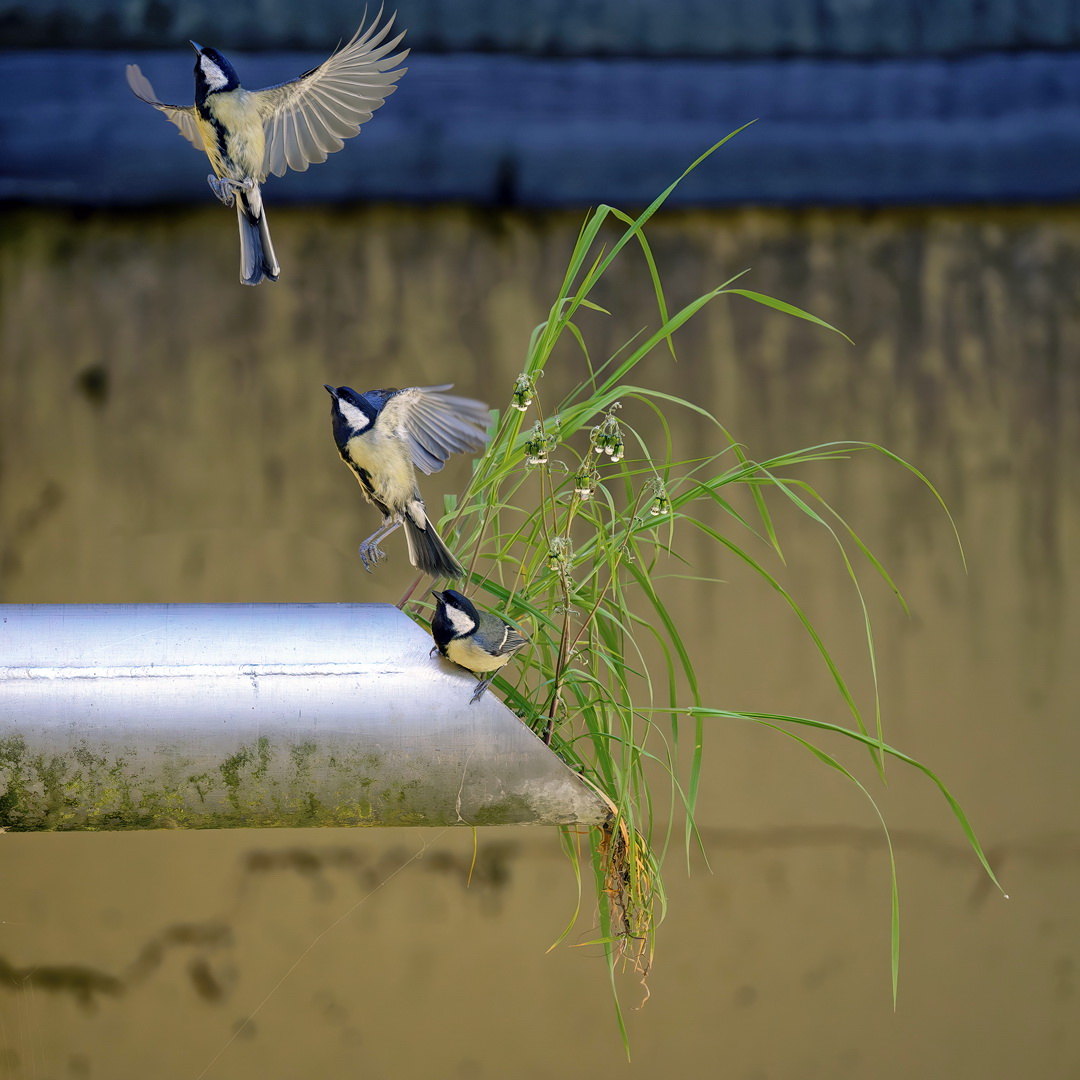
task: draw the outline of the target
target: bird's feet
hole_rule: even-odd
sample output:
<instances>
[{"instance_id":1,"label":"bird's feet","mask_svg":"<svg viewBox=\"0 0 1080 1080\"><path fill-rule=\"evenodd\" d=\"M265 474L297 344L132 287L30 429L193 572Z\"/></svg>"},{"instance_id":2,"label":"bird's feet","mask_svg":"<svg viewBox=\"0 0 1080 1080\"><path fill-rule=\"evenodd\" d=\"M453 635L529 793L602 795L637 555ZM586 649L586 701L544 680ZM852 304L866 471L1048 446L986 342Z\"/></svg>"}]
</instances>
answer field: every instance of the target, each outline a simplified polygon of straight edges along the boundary
<instances>
[{"instance_id":1,"label":"bird's feet","mask_svg":"<svg viewBox=\"0 0 1080 1080\"><path fill-rule=\"evenodd\" d=\"M483 694L489 686L495 676L494 673L483 679L482 679L471 697L470 704L475 703Z\"/></svg>"},{"instance_id":2,"label":"bird's feet","mask_svg":"<svg viewBox=\"0 0 1080 1080\"><path fill-rule=\"evenodd\" d=\"M207 178L208 183L214 193L223 204L230 207L234 204L236 193L252 190L255 184L254 180L247 178L241 181L229 178L219 178L210 173Z\"/></svg>"},{"instance_id":3,"label":"bird's feet","mask_svg":"<svg viewBox=\"0 0 1080 1080\"><path fill-rule=\"evenodd\" d=\"M376 539L370 539L363 542L359 548L359 555L366 571L371 573L374 566L386 558L386 555L379 545Z\"/></svg>"}]
</instances>

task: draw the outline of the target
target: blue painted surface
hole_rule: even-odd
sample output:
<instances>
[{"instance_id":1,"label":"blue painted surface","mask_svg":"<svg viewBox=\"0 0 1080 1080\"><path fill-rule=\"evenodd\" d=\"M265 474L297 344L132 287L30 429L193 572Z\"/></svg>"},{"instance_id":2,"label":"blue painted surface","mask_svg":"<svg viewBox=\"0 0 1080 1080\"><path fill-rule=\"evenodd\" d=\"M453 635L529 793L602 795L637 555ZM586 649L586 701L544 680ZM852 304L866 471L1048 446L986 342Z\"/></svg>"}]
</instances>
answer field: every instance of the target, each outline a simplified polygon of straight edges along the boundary
<instances>
[{"instance_id":1,"label":"blue painted surface","mask_svg":"<svg viewBox=\"0 0 1080 1080\"><path fill-rule=\"evenodd\" d=\"M424 52L490 51L533 55L766 58L782 55L868 58L964 54L992 50L1046 50L1080 48L1080 0L527 0L397 0L386 5L387 11L398 10L398 25L408 30L409 44ZM352 31L364 6L353 0L261 0L257 3L192 3L181 0L0 0L0 43L37 48L135 48L180 47L191 37L224 50L288 48L326 50Z\"/></svg>"},{"instance_id":2,"label":"blue painted surface","mask_svg":"<svg viewBox=\"0 0 1080 1080\"><path fill-rule=\"evenodd\" d=\"M1062 200L1080 198L1080 52L1044 52L875 62L797 59L760 61L564 60L478 54L413 55L399 89L358 136L324 164L266 185L271 203L353 199L462 200L538 206L644 202L652 198L707 147L749 120L757 120L679 188L676 203L885 204L939 202ZM0 80L16 92L0 122L0 198L116 204L210 200L205 163L166 120L131 95L123 78L124 62L138 61L166 101L191 101L190 62L182 52L139 54L53 52L0 54ZM246 85L260 87L307 69L321 57L305 53L233 56Z\"/></svg>"}]
</instances>

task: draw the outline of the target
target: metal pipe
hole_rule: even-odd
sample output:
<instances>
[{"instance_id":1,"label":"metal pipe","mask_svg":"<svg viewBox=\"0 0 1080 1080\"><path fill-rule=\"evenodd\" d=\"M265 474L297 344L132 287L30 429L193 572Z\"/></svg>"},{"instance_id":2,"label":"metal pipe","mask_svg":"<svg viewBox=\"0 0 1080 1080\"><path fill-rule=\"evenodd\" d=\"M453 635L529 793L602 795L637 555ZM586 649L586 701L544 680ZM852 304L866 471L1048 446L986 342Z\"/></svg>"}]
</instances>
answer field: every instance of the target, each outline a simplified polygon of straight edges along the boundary
<instances>
[{"instance_id":1,"label":"metal pipe","mask_svg":"<svg viewBox=\"0 0 1080 1080\"><path fill-rule=\"evenodd\" d=\"M373 825L597 824L607 817L604 802L491 692L470 704L475 678L431 654L431 638L391 604L199 604L195 605L0 605L0 829L21 830Z\"/></svg>"}]
</instances>

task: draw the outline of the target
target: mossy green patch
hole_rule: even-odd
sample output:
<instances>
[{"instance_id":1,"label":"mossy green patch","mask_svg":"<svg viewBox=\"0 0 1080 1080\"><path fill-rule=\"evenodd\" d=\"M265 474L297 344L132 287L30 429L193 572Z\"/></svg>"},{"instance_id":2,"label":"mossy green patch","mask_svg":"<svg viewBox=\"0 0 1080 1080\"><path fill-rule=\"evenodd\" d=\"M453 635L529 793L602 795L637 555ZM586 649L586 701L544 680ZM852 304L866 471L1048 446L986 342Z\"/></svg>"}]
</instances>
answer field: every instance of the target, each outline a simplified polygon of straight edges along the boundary
<instances>
[{"instance_id":1,"label":"mossy green patch","mask_svg":"<svg viewBox=\"0 0 1080 1080\"><path fill-rule=\"evenodd\" d=\"M538 813L524 797L505 798L478 811L459 811L460 779L454 771L452 784L434 777L402 776L372 751L327 750L311 740L278 743L265 735L228 751L216 762L192 758L190 748L179 746L156 747L152 754L132 748L102 749L85 741L62 753L46 753L30 747L21 735L0 740L0 828L10 831L118 830L164 828L337 827L341 826L532 823Z\"/></svg>"}]
</instances>

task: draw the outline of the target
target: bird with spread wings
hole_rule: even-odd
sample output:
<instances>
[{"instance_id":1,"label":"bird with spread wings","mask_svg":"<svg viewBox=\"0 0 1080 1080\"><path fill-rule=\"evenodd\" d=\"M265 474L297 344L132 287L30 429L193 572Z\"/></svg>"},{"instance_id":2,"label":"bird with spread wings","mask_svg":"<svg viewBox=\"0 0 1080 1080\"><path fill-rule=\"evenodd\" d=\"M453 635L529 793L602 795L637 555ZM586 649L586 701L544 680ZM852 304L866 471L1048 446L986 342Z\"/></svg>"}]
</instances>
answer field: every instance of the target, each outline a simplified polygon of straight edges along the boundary
<instances>
[{"instance_id":1,"label":"bird with spread wings","mask_svg":"<svg viewBox=\"0 0 1080 1080\"><path fill-rule=\"evenodd\" d=\"M228 206L236 202L241 240L241 281L254 286L264 279L276 280L280 271L270 240L259 186L270 173L281 177L288 169L303 171L343 148L345 139L354 137L393 91L406 69L398 66L409 50L395 52L405 33L390 37L394 16L380 26L378 16L367 29L362 25L351 40L317 67L288 82L253 91L244 90L230 62L216 50L191 43L196 52L194 106L163 104L137 65L127 66L127 80L134 94L163 113L196 148L206 153L215 172L207 178L216 195Z\"/></svg>"}]
</instances>

